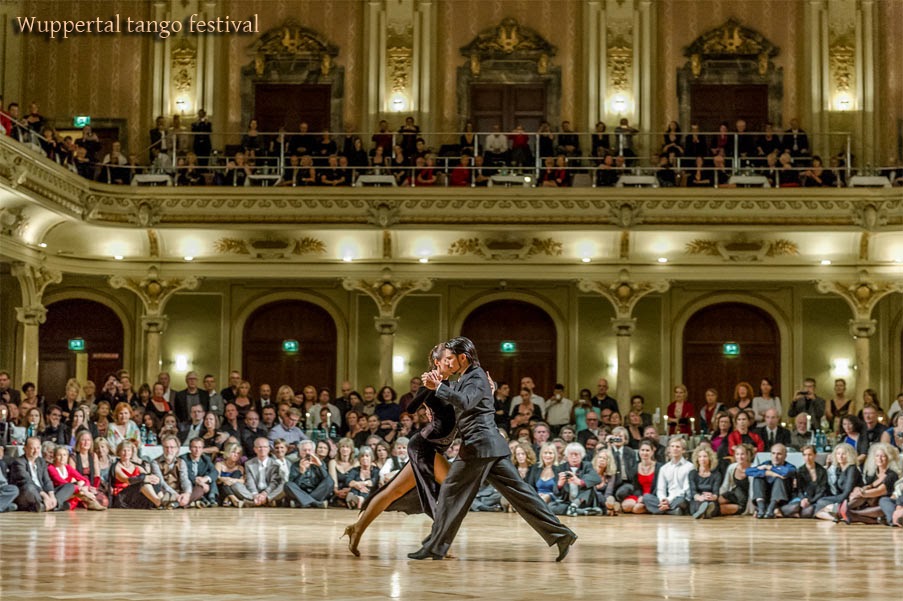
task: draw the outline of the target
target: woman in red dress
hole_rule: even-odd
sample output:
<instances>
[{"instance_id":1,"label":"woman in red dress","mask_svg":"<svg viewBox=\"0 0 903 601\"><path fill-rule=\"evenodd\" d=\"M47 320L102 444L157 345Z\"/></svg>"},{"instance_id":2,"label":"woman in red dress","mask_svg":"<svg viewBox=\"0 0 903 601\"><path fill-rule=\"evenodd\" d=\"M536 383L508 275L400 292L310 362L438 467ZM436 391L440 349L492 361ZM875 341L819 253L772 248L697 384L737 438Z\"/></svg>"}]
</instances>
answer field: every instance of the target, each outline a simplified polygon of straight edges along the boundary
<instances>
[{"instance_id":1,"label":"woman in red dress","mask_svg":"<svg viewBox=\"0 0 903 601\"><path fill-rule=\"evenodd\" d=\"M694 417L694 410L692 405L688 399L688 392L685 385L681 384L674 387L674 400L668 405L667 412L668 433L671 435L678 433L691 435L691 424L690 419Z\"/></svg>"},{"instance_id":2,"label":"woman in red dress","mask_svg":"<svg viewBox=\"0 0 903 601\"><path fill-rule=\"evenodd\" d=\"M658 474L661 464L655 461L653 444L648 440L643 440L638 447L639 461L636 470L636 474L633 480L634 490L622 502L622 513L629 513L640 514L646 512L642 499L644 494L653 494Z\"/></svg>"},{"instance_id":3,"label":"woman in red dress","mask_svg":"<svg viewBox=\"0 0 903 601\"><path fill-rule=\"evenodd\" d=\"M75 492L68 502L70 511L79 506L85 507L90 510L97 510L101 511L106 509L96 498L96 490L90 484L87 479L74 468L69 465L69 452L67 447L61 445L56 447L54 454L54 462L47 467L49 476L55 488L70 483L75 485Z\"/></svg>"}]
</instances>

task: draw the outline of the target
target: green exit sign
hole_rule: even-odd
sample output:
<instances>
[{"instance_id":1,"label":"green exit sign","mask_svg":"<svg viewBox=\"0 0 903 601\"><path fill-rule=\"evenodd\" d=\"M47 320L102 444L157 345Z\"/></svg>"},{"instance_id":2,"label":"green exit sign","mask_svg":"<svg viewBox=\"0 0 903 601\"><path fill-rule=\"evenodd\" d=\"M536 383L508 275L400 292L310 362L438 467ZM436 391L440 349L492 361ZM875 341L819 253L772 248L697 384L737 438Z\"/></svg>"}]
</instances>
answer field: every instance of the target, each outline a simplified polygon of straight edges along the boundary
<instances>
[{"instance_id":1,"label":"green exit sign","mask_svg":"<svg viewBox=\"0 0 903 601\"><path fill-rule=\"evenodd\" d=\"M82 128L86 126L91 124L91 117L87 115L78 115L73 117L73 126L78 128Z\"/></svg>"},{"instance_id":2,"label":"green exit sign","mask_svg":"<svg viewBox=\"0 0 903 601\"><path fill-rule=\"evenodd\" d=\"M502 341L500 345L500 349L502 353L515 353L517 350L517 344L513 341Z\"/></svg>"},{"instance_id":3,"label":"green exit sign","mask_svg":"<svg viewBox=\"0 0 903 601\"><path fill-rule=\"evenodd\" d=\"M298 353L300 348L299 341L292 339L288 339L282 341L282 348L284 352L289 353Z\"/></svg>"},{"instance_id":4,"label":"green exit sign","mask_svg":"<svg viewBox=\"0 0 903 601\"><path fill-rule=\"evenodd\" d=\"M740 355L740 344L732 342L728 342L723 344L722 348L722 352L724 356L732 357Z\"/></svg>"},{"instance_id":5,"label":"green exit sign","mask_svg":"<svg viewBox=\"0 0 903 601\"><path fill-rule=\"evenodd\" d=\"M86 347L84 339L80 338L74 338L68 340L68 350L76 352L84 352Z\"/></svg>"}]
</instances>

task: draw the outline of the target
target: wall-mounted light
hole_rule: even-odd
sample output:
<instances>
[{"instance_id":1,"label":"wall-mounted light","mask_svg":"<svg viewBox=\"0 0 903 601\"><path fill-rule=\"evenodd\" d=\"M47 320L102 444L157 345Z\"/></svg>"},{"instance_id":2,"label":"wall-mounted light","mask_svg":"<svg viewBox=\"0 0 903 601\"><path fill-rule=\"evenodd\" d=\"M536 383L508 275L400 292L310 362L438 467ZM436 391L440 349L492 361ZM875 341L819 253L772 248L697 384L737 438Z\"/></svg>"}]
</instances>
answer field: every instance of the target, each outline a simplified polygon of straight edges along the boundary
<instances>
[{"instance_id":1,"label":"wall-mounted light","mask_svg":"<svg viewBox=\"0 0 903 601\"><path fill-rule=\"evenodd\" d=\"M184 114L187 109L188 111L189 104L187 100L182 97L178 97L175 104L180 114Z\"/></svg>"},{"instance_id":2,"label":"wall-mounted light","mask_svg":"<svg viewBox=\"0 0 903 601\"><path fill-rule=\"evenodd\" d=\"M842 111L849 111L853 109L853 102L852 98L849 93L844 92L840 92L835 95L834 102L835 110Z\"/></svg>"},{"instance_id":3,"label":"wall-mounted light","mask_svg":"<svg viewBox=\"0 0 903 601\"><path fill-rule=\"evenodd\" d=\"M183 354L176 354L174 357L174 371L180 372L184 372L188 370L189 359L187 355Z\"/></svg>"},{"instance_id":4,"label":"wall-mounted light","mask_svg":"<svg viewBox=\"0 0 903 601\"><path fill-rule=\"evenodd\" d=\"M393 372L397 374L404 373L406 370L407 361L405 356L400 355L393 355Z\"/></svg>"},{"instance_id":5,"label":"wall-mounted light","mask_svg":"<svg viewBox=\"0 0 903 601\"><path fill-rule=\"evenodd\" d=\"M848 377L851 373L851 363L850 359L844 358L835 358L832 362L832 375L836 377Z\"/></svg>"},{"instance_id":6,"label":"wall-mounted light","mask_svg":"<svg viewBox=\"0 0 903 601\"><path fill-rule=\"evenodd\" d=\"M611 105L615 113L622 114L626 112L627 106L627 99L623 95L619 94L614 96L612 100Z\"/></svg>"},{"instance_id":7,"label":"wall-mounted light","mask_svg":"<svg viewBox=\"0 0 903 601\"><path fill-rule=\"evenodd\" d=\"M390 110L393 112L402 112L406 110L408 106L407 99L405 95L401 93L397 93L392 96L390 103Z\"/></svg>"}]
</instances>

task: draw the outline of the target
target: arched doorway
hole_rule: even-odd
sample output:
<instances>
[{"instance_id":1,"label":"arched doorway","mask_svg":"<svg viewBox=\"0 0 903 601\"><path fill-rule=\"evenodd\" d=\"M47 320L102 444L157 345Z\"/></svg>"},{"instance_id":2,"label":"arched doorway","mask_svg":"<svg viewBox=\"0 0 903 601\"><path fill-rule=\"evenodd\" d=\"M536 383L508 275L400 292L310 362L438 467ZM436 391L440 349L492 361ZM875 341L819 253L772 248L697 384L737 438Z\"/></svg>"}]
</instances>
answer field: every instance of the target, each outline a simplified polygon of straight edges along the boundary
<instances>
[{"instance_id":1,"label":"arched doorway","mask_svg":"<svg viewBox=\"0 0 903 601\"><path fill-rule=\"evenodd\" d=\"M500 300L481 305L468 315L461 328L461 335L470 338L476 346L482 366L487 370L496 381L510 383L512 396L518 394L520 379L525 376L531 376L536 386L535 393L545 397L550 396L555 383L557 358L557 335L554 321L544 310L527 302L511 300ZM502 348L502 342L514 342L515 351Z\"/></svg>"},{"instance_id":2,"label":"arched doorway","mask_svg":"<svg viewBox=\"0 0 903 601\"><path fill-rule=\"evenodd\" d=\"M38 391L49 400L54 400L63 396L67 379L76 376L76 354L68 350L68 340L74 338L84 338L88 362L88 378L100 388L106 375L123 368L124 332L123 325L118 315L110 308L99 302L86 299L67 299L48 304L46 322L41 325L39 332L39 372Z\"/></svg>"},{"instance_id":3,"label":"arched doorway","mask_svg":"<svg viewBox=\"0 0 903 601\"><path fill-rule=\"evenodd\" d=\"M260 384L267 383L271 385L274 395L280 385L288 384L298 391L305 385L334 387L336 383L337 332L335 321L326 310L312 303L298 300L285 300L267 304L255 310L246 320L243 331L242 356L243 373L255 389ZM297 353L288 353L283 350L283 340L297 340L300 345Z\"/></svg>"},{"instance_id":4,"label":"arched doorway","mask_svg":"<svg viewBox=\"0 0 903 601\"><path fill-rule=\"evenodd\" d=\"M727 405L732 405L734 387L741 381L749 381L757 394L761 378L768 377L775 385L774 394L780 395L781 340L778 327L772 316L760 308L742 303L731 302L711 305L698 311L687 321L683 335L683 380L689 391L691 401L699 408L704 402L704 391L710 387L718 390L719 400ZM727 343L738 344L738 354L731 354L723 347Z\"/></svg>"}]
</instances>

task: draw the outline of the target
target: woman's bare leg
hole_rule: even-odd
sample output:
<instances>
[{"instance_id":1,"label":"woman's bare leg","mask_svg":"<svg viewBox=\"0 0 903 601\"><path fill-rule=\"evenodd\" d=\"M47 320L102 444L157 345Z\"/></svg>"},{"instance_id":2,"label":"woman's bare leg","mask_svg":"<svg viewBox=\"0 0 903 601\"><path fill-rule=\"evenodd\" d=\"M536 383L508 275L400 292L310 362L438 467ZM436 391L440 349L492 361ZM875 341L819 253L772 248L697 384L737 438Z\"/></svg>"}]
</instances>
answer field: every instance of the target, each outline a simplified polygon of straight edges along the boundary
<instances>
[{"instance_id":1,"label":"woman's bare leg","mask_svg":"<svg viewBox=\"0 0 903 601\"><path fill-rule=\"evenodd\" d=\"M391 503L400 498L416 486L416 481L410 460L385 488L379 492L377 496L371 498L365 510L361 512L356 522L346 528L343 535L349 536L349 550L356 556L360 556L357 548L361 537L372 521L376 519Z\"/></svg>"},{"instance_id":2,"label":"woman's bare leg","mask_svg":"<svg viewBox=\"0 0 903 601\"><path fill-rule=\"evenodd\" d=\"M434 460L434 469L435 479L437 483L442 484L446 478L451 465L446 458L440 453L436 453Z\"/></svg>"}]
</instances>

